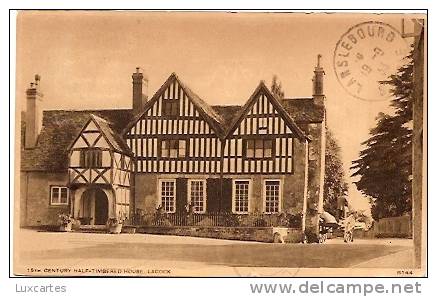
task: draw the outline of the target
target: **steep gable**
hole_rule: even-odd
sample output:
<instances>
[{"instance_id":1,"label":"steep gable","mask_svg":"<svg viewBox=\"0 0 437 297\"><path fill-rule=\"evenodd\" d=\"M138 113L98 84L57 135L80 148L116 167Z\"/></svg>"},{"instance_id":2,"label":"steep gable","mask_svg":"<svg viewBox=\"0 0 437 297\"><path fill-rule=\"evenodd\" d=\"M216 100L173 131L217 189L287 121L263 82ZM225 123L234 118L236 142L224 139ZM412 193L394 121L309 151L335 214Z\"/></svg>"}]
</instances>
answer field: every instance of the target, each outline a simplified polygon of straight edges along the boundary
<instances>
[{"instance_id":1,"label":"steep gable","mask_svg":"<svg viewBox=\"0 0 437 297\"><path fill-rule=\"evenodd\" d=\"M227 133L227 136L233 135L250 134L270 134L274 133L279 134L294 134L295 137L301 139L301 140L306 138L306 136L293 120L278 100L268 89L262 81L247 102L236 116Z\"/></svg>"},{"instance_id":2,"label":"steep gable","mask_svg":"<svg viewBox=\"0 0 437 297\"><path fill-rule=\"evenodd\" d=\"M292 132L300 139L306 137L296 124L319 123L324 120L325 107L314 104L313 98L293 99L285 99L280 102L274 97L263 83L259 85L244 106L210 106L198 96L189 88L173 73L150 100L146 103L144 112L134 116L132 109L90 110L52 110L43 112L43 125L35 148L29 149L21 148L21 170L28 171L62 171L67 170L68 166L69 149L70 149L92 114L101 119L96 119L98 126L105 136L100 141L104 140L117 151L127 153L131 152L127 135L134 128L136 134L141 129L145 134L150 133L153 125L139 120L143 117L156 118L159 113L159 101L168 98L185 97L190 104L181 104L180 110L198 124L192 125L192 131L182 125L180 119L171 123L172 133L178 135L182 134L192 135L196 134L208 136L218 143L226 137L231 136L239 129L242 121L251 117L258 110L256 105L259 100L268 102L267 112L272 111L274 115L280 117L284 122L284 128ZM25 132L25 123L22 121L22 136ZM105 145L97 141L94 145ZM152 147L155 152L155 143ZM156 125L158 121L153 121Z\"/></svg>"},{"instance_id":3,"label":"steep gable","mask_svg":"<svg viewBox=\"0 0 437 297\"><path fill-rule=\"evenodd\" d=\"M97 126L92 116L88 122L78 136L78 137L70 149L89 148L112 148L106 140L99 128Z\"/></svg>"},{"instance_id":4,"label":"steep gable","mask_svg":"<svg viewBox=\"0 0 437 297\"><path fill-rule=\"evenodd\" d=\"M66 171L68 167L69 150L76 139L90 118L90 114L96 115L107 121L114 133L119 135L124 127L132 120L133 116L132 110L128 109L111 109L107 110L52 110L43 112L43 124L41 132L38 138L38 142L36 147L32 149L21 149L21 170L26 171Z\"/></svg>"},{"instance_id":5,"label":"steep gable","mask_svg":"<svg viewBox=\"0 0 437 297\"><path fill-rule=\"evenodd\" d=\"M140 130L134 127L141 128L141 124L140 121L151 117L166 117L167 104L174 104L174 106L170 109L177 108L177 115L174 116L174 119L186 118L190 117L195 118L199 118L205 121L205 128L218 136L222 135L224 131L222 128L223 119L215 110L204 101L179 79L175 73L173 73L160 88L155 94L146 104L143 112L136 116L132 122L125 128L124 133L136 133ZM194 131L185 131L180 127L172 126L170 133L176 132L180 134L195 133ZM150 128L146 127L145 128L148 132Z\"/></svg>"},{"instance_id":6,"label":"steep gable","mask_svg":"<svg viewBox=\"0 0 437 297\"><path fill-rule=\"evenodd\" d=\"M70 147L70 149L85 148L105 148L125 154L132 155L130 150L125 143L123 139L111 128L109 123L104 119L97 116L93 114L90 114L90 119L84 126L82 130L78 135L76 139Z\"/></svg>"}]
</instances>

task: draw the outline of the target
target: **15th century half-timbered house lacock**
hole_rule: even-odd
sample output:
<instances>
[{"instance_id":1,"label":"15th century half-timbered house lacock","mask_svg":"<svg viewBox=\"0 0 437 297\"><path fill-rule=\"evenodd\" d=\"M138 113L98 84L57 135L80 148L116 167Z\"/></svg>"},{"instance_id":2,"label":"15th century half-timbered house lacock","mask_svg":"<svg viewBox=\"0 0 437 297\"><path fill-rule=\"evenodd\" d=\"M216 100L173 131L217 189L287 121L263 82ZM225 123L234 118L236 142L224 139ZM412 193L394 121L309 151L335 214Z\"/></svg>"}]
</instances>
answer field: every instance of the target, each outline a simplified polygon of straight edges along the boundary
<instances>
[{"instance_id":1,"label":"15th century half-timbered house lacock","mask_svg":"<svg viewBox=\"0 0 437 297\"><path fill-rule=\"evenodd\" d=\"M323 195L325 135L325 97L323 89L323 71L319 58L314 72L312 96L307 98L279 98L261 81L243 106L209 105L193 92L175 73L171 74L154 95L149 98L146 93L148 81L138 68L132 75L133 87L132 109L90 110L59 110L39 111L43 98L39 76L35 76L35 80L26 91L27 109L23 116L21 132L20 220L21 226L36 226L56 224L59 213L69 213L86 225L104 225L109 218L123 216L134 222L138 214L153 213L158 207L163 213L175 214L187 211L187 205L195 214L224 213L242 216L253 214L274 215L283 213L301 216L301 228L318 231L318 215L323 209Z\"/></svg>"}]
</instances>

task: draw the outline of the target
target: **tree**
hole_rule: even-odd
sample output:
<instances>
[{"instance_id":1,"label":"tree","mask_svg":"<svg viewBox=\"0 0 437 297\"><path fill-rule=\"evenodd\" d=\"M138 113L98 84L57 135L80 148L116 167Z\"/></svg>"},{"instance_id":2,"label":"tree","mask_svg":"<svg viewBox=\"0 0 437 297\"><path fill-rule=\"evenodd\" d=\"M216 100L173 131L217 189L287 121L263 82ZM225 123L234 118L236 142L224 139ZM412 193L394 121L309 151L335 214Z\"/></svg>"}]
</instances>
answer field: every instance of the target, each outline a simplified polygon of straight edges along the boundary
<instances>
[{"instance_id":1,"label":"tree","mask_svg":"<svg viewBox=\"0 0 437 297\"><path fill-rule=\"evenodd\" d=\"M411 211L412 188L411 187L412 165L412 107L413 85L413 65L410 55L407 64L398 69L397 73L382 83L392 86L392 93L394 97L390 104L394 111L393 115L378 113L376 127L370 130L370 138L363 142L364 149L359 153L359 159L353 161L352 169L356 171L352 174L360 179L355 182L358 190L373 198L372 209L372 215L375 220L384 217L399 216Z\"/></svg>"},{"instance_id":2,"label":"tree","mask_svg":"<svg viewBox=\"0 0 437 297\"><path fill-rule=\"evenodd\" d=\"M280 99L283 99L284 97L284 93L282 90L282 86L280 82L278 82L278 79L276 75L274 75L272 81L271 88L271 92L275 95Z\"/></svg>"},{"instance_id":3,"label":"tree","mask_svg":"<svg viewBox=\"0 0 437 297\"><path fill-rule=\"evenodd\" d=\"M334 137L332 132L328 129L326 129L326 138L325 161L325 170L324 193L324 210L334 215L336 214L337 208L337 199L343 195L346 195L348 190L348 186L345 180L345 175L342 161L341 160L341 150Z\"/></svg>"}]
</instances>

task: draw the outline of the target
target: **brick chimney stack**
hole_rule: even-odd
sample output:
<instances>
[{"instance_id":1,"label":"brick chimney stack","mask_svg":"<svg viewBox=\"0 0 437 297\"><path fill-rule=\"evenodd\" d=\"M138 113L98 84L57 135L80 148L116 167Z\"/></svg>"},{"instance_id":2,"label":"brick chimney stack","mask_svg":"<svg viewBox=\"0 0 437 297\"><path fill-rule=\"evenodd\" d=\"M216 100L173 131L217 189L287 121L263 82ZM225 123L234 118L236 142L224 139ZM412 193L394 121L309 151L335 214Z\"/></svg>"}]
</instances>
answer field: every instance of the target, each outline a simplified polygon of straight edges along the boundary
<instances>
[{"instance_id":1,"label":"brick chimney stack","mask_svg":"<svg viewBox=\"0 0 437 297\"><path fill-rule=\"evenodd\" d=\"M137 114L142 111L143 111L144 106L148 99L147 95L148 81L147 77L144 77L142 72L140 72L140 68L138 67L137 66L135 74L134 72L132 76L133 89L133 93L132 104L134 113Z\"/></svg>"},{"instance_id":2,"label":"brick chimney stack","mask_svg":"<svg viewBox=\"0 0 437 297\"><path fill-rule=\"evenodd\" d=\"M321 60L322 56L319 54L317 57L317 66L315 67L313 79L312 78L313 86L313 96L315 104L320 105L324 105L324 100L325 98L323 84L323 78L325 74L325 73L322 66L321 65Z\"/></svg>"},{"instance_id":3,"label":"brick chimney stack","mask_svg":"<svg viewBox=\"0 0 437 297\"><path fill-rule=\"evenodd\" d=\"M36 146L38 135L41 130L42 126L42 119L41 108L43 95L40 91L40 82L41 78L37 73L34 78L35 80L34 82L30 83L30 87L26 91L26 109L25 120L26 124L25 135L25 148L33 148Z\"/></svg>"}]
</instances>

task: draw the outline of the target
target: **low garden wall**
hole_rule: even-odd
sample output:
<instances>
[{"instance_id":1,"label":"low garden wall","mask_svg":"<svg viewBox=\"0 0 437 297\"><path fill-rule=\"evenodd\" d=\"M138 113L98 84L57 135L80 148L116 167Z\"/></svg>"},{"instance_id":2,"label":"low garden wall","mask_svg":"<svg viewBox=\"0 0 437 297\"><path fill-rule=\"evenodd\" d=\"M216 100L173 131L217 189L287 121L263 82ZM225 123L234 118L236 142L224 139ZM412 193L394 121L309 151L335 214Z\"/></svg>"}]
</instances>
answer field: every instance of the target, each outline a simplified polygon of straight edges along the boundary
<instances>
[{"instance_id":1,"label":"low garden wall","mask_svg":"<svg viewBox=\"0 0 437 297\"><path fill-rule=\"evenodd\" d=\"M372 227L368 230L354 230L354 237L359 238L371 239L374 238L412 238L412 223L411 216L406 215L404 216L384 218L374 222Z\"/></svg>"},{"instance_id":2,"label":"low garden wall","mask_svg":"<svg viewBox=\"0 0 437 297\"><path fill-rule=\"evenodd\" d=\"M297 229L289 228L265 227L212 227L204 226L200 227L184 226L142 226L136 228L136 233L185 236L212 238L220 239L253 241L264 242L272 242L275 240L275 236L274 232L283 234L282 238L284 242L293 243L301 242L302 237L301 230Z\"/></svg>"},{"instance_id":3,"label":"low garden wall","mask_svg":"<svg viewBox=\"0 0 437 297\"><path fill-rule=\"evenodd\" d=\"M221 239L266 242L275 242L298 243L302 241L302 233L300 229L281 227L224 227L202 226L143 226L127 225L122 228L122 233L136 233L164 235L188 236ZM73 229L73 232L92 233L108 233L107 226L97 226L83 225ZM50 232L60 232L60 227L56 225L51 225L49 226L42 226L33 229Z\"/></svg>"}]
</instances>

